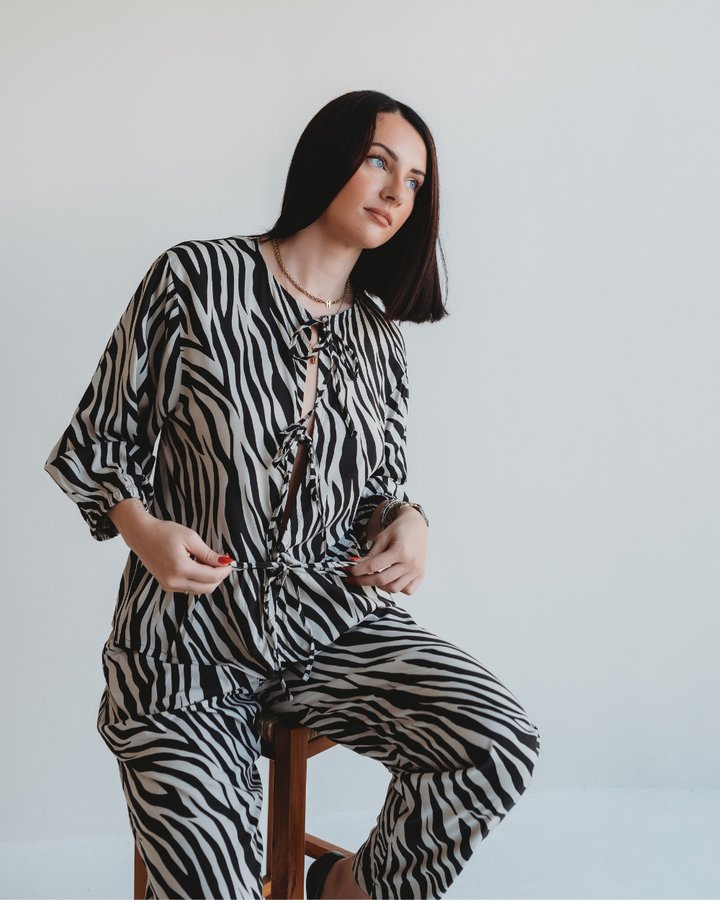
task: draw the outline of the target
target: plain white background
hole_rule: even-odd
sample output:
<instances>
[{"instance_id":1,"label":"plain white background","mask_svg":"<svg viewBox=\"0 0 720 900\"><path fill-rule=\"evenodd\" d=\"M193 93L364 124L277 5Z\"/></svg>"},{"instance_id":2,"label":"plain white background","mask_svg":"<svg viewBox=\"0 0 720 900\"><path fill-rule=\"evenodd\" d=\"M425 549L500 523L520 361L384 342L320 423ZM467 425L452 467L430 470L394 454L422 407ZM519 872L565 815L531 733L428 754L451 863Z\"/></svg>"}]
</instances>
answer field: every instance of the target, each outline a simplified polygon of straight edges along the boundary
<instances>
[{"instance_id":1,"label":"plain white background","mask_svg":"<svg viewBox=\"0 0 720 900\"><path fill-rule=\"evenodd\" d=\"M613 787L720 788L718 690L718 370L720 194L720 3L695 0L446 0L360 4L337 0L123 0L7 0L0 5L0 65L2 69L2 414L2 766L2 841L126 832L126 815L113 759L93 729L102 683L100 652L109 628L125 548L120 539L96 545L73 507L42 471L43 462L72 415L114 325L151 260L178 240L258 232L275 221L292 148L306 122L330 97L358 88L380 89L416 107L433 129L439 149L451 318L438 325L405 328L411 366L410 489L432 517L428 579L407 605L421 623L473 653L512 688L540 728L544 745L533 791ZM314 779L309 801L313 814L363 808L382 799L386 778L376 765L335 750L326 756L327 777Z\"/></svg>"}]
</instances>

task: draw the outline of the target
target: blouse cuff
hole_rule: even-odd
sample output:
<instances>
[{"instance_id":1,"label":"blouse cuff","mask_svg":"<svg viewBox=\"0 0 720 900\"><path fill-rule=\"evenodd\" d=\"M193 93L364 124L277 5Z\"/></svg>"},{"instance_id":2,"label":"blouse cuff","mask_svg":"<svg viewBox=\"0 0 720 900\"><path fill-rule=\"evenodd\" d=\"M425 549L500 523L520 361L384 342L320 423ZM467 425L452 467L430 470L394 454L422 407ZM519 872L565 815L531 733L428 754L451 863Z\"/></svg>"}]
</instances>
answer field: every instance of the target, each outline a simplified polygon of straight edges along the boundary
<instances>
[{"instance_id":1,"label":"blouse cuff","mask_svg":"<svg viewBox=\"0 0 720 900\"><path fill-rule=\"evenodd\" d=\"M91 503L78 502L78 507L90 530L91 536L98 541L104 541L116 537L119 533L115 525L107 514L108 510L122 501L128 499L139 499L147 509L147 501L137 486L131 483L118 488L110 492L105 493L100 497L96 496Z\"/></svg>"}]
</instances>

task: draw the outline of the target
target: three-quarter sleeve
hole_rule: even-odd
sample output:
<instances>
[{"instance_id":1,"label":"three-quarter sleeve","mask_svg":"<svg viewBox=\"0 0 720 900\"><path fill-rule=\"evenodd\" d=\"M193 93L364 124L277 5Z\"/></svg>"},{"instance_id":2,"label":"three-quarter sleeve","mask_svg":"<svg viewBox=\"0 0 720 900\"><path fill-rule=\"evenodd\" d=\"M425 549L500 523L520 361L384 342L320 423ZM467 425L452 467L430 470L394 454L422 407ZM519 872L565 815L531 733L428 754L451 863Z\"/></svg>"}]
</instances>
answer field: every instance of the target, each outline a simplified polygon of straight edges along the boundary
<instances>
[{"instance_id":1,"label":"three-quarter sleeve","mask_svg":"<svg viewBox=\"0 0 720 900\"><path fill-rule=\"evenodd\" d=\"M136 292L113 334L70 424L48 458L45 468L54 480L77 505L96 540L105 540L118 534L107 514L108 509L124 499L139 498L149 507L153 493L154 448L164 420L177 402L181 320L168 256L164 254L153 265Z\"/></svg>"},{"instance_id":2,"label":"three-quarter sleeve","mask_svg":"<svg viewBox=\"0 0 720 900\"><path fill-rule=\"evenodd\" d=\"M384 454L382 464L370 477L363 488L352 527L356 540L362 545L366 544L366 527L374 511L384 500L397 499L408 500L407 495L403 489L407 479L406 435L408 404L408 375L403 343L400 343L402 354L393 367L397 376L394 387L386 401L386 416L384 436Z\"/></svg>"}]
</instances>

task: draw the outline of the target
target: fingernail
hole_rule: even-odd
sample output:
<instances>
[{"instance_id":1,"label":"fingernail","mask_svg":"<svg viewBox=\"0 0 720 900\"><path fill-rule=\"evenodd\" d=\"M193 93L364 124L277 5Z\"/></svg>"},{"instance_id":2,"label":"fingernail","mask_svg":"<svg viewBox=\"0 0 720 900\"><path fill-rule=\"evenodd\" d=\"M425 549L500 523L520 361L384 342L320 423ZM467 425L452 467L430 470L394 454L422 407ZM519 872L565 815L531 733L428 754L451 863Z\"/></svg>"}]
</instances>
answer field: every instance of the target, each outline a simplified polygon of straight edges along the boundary
<instances>
[{"instance_id":1,"label":"fingernail","mask_svg":"<svg viewBox=\"0 0 720 900\"><path fill-rule=\"evenodd\" d=\"M228 555L223 555L218 557L218 561L220 564L227 565L231 564L233 561L232 557Z\"/></svg>"},{"instance_id":2,"label":"fingernail","mask_svg":"<svg viewBox=\"0 0 720 900\"><path fill-rule=\"evenodd\" d=\"M350 557L349 559L352 561L358 561L362 559L361 557Z\"/></svg>"}]
</instances>

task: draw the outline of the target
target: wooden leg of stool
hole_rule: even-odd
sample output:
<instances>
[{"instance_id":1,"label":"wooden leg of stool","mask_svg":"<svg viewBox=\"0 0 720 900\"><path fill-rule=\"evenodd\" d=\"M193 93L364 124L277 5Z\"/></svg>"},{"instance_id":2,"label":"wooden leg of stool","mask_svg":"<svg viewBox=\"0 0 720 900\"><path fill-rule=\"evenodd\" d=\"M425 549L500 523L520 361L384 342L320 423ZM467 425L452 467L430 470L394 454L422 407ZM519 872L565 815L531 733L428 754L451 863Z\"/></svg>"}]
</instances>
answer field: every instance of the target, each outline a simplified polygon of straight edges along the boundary
<instances>
[{"instance_id":1,"label":"wooden leg of stool","mask_svg":"<svg viewBox=\"0 0 720 900\"><path fill-rule=\"evenodd\" d=\"M263 883L262 894L263 898L269 898L271 895L272 881L272 854L273 832L273 813L274 791L274 762L271 758L269 761L268 782L267 813L266 856L266 872L263 878Z\"/></svg>"},{"instance_id":2,"label":"wooden leg of stool","mask_svg":"<svg viewBox=\"0 0 720 900\"><path fill-rule=\"evenodd\" d=\"M275 750L273 788L272 841L270 845L272 882L272 897L284 900L300 900L304 895L305 815L305 805L307 766L307 729L302 727L290 729L276 724L274 742Z\"/></svg>"},{"instance_id":3,"label":"wooden leg of stool","mask_svg":"<svg viewBox=\"0 0 720 900\"><path fill-rule=\"evenodd\" d=\"M134 900L144 900L147 888L147 869L136 845L134 851Z\"/></svg>"}]
</instances>

